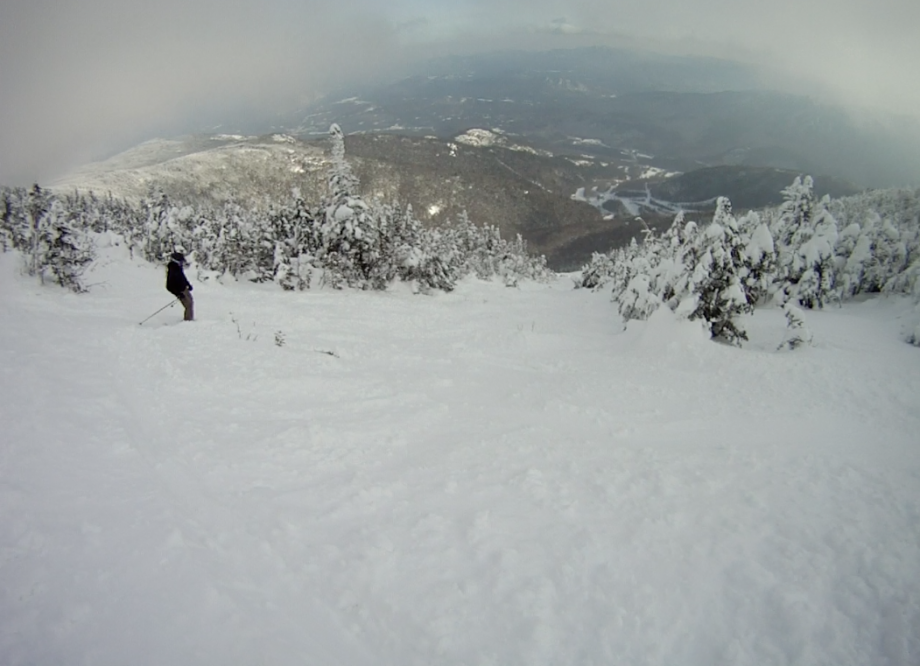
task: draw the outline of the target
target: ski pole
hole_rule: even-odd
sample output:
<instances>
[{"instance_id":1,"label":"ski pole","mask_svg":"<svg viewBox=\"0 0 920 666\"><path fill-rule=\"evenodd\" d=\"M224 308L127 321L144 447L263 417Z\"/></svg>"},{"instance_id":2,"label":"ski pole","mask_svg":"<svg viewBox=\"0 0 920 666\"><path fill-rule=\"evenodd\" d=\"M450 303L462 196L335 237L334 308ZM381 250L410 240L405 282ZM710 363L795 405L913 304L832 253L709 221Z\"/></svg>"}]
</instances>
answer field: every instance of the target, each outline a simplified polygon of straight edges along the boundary
<instances>
[{"instance_id":1,"label":"ski pole","mask_svg":"<svg viewBox=\"0 0 920 666\"><path fill-rule=\"evenodd\" d=\"M141 325L161 312L174 304L180 300L177 298L172 301L165 306L161 308L145 319L138 324Z\"/></svg>"}]
</instances>

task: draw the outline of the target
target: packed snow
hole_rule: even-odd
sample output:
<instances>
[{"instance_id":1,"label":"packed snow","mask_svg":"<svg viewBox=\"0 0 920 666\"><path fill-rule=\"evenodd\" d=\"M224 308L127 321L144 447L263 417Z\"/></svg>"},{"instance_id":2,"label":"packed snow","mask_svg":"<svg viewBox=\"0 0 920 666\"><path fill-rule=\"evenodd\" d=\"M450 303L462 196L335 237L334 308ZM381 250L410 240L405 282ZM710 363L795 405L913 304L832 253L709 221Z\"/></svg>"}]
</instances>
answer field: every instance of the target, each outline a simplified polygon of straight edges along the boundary
<instances>
[{"instance_id":1,"label":"packed snow","mask_svg":"<svg viewBox=\"0 0 920 666\"><path fill-rule=\"evenodd\" d=\"M293 294L269 285L193 281L198 321L182 324L178 305L139 323L169 300L161 270L110 247L87 280L91 292L79 296L21 276L16 256L0 253L0 661L4 664L658 664L713 664L920 664L920 351L898 337L906 300L874 298L807 314L812 343L792 352L775 352L787 332L781 309L762 309L744 323L751 340L741 349L710 342L697 323L676 320L666 308L626 328L606 295L574 289L567 275L549 284L462 282L453 293L423 296L404 284L386 292L315 290Z\"/></svg>"}]
</instances>

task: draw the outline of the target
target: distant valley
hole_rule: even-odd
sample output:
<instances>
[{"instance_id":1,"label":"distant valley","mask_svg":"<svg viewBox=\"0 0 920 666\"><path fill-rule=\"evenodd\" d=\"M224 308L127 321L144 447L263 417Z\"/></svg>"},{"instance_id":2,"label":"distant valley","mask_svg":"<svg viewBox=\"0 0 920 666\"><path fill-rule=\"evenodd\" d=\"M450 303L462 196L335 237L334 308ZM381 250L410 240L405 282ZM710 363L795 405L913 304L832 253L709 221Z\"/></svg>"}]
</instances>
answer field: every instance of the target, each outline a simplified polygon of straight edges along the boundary
<instances>
[{"instance_id":1,"label":"distant valley","mask_svg":"<svg viewBox=\"0 0 920 666\"><path fill-rule=\"evenodd\" d=\"M842 111L805 98L763 90L755 72L737 63L631 54L607 49L583 49L535 54L497 54L432 62L426 73L386 85L343 91L304 109L256 126L258 133L237 133L250 127L223 127L215 134L151 141L96 165L88 165L54 184L56 188L89 190L137 199L158 188L179 202L236 200L252 206L288 198L294 188L316 203L325 192L326 130L335 121L347 132L346 150L362 183L363 195L411 204L421 221L435 225L466 210L475 222L498 225L506 236L519 233L558 270L576 269L593 253L627 242L646 224L658 228L668 225L677 209L706 216L718 195L730 197L737 211L779 203L781 190L800 172L814 175L818 192L841 196L866 188L920 182L920 135L915 124L860 125Z\"/></svg>"},{"instance_id":2,"label":"distant valley","mask_svg":"<svg viewBox=\"0 0 920 666\"><path fill-rule=\"evenodd\" d=\"M704 167L725 165L779 168L848 180L857 188L897 186L920 183L920 123L907 119L859 120L845 110L801 96L770 90L758 70L736 63L702 58L676 58L599 48L529 54L494 54L433 62L425 73L386 85L348 90L280 120L281 129L301 136L323 132L335 121L347 132L388 132L449 138L472 128L496 129L557 155L626 163L632 158L668 172L685 172Z\"/></svg>"}]
</instances>

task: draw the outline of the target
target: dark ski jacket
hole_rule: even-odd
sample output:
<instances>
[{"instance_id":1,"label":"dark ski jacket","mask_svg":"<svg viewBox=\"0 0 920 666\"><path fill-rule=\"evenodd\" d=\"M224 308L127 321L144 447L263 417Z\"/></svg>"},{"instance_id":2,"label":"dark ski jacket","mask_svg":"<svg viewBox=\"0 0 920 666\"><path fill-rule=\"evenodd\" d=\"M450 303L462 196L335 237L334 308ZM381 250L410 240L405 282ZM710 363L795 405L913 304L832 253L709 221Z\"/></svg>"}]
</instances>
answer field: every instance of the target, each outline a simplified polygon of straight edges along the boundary
<instances>
[{"instance_id":1,"label":"dark ski jacket","mask_svg":"<svg viewBox=\"0 0 920 666\"><path fill-rule=\"evenodd\" d=\"M178 298L180 298L182 294L186 289L192 291L192 286L187 279L183 271L181 263L171 258L167 268L167 272L166 289Z\"/></svg>"}]
</instances>

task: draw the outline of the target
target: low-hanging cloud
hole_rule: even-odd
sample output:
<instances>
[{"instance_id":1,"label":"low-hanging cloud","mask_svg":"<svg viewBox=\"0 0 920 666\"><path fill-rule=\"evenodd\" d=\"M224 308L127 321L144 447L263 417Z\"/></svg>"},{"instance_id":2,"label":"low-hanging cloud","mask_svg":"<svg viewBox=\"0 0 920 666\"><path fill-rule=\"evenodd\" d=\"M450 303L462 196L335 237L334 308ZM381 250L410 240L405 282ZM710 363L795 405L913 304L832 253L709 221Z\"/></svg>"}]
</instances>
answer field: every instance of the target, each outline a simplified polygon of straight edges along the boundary
<instances>
[{"instance_id":1,"label":"low-hanging cloud","mask_svg":"<svg viewBox=\"0 0 920 666\"><path fill-rule=\"evenodd\" d=\"M361 3L352 3L351 11L330 10L327 3L231 3L214 0L162 0L156 4L138 0L91 0L79 3L59 3L48 0L15 1L0 10L0 182L24 182L52 177L66 169L155 132L177 132L225 117L282 110L311 92L398 60L396 33L383 17Z\"/></svg>"},{"instance_id":2,"label":"low-hanging cloud","mask_svg":"<svg viewBox=\"0 0 920 666\"><path fill-rule=\"evenodd\" d=\"M391 76L418 57L496 48L540 48L592 43L618 44L753 60L840 94L852 102L920 116L920 92L915 82L920 59L920 43L915 34L920 21L920 4L914 0L828 0L759 2L755 0L623 0L616 2L593 0L454 0L397 0L383 4L372 0L264 0L258 3L241 0L86 0L75 4L54 0L8 0L0 6L0 183L23 183L51 178L78 164L157 134L169 134L247 115L265 117L330 88L337 81Z\"/></svg>"}]
</instances>

